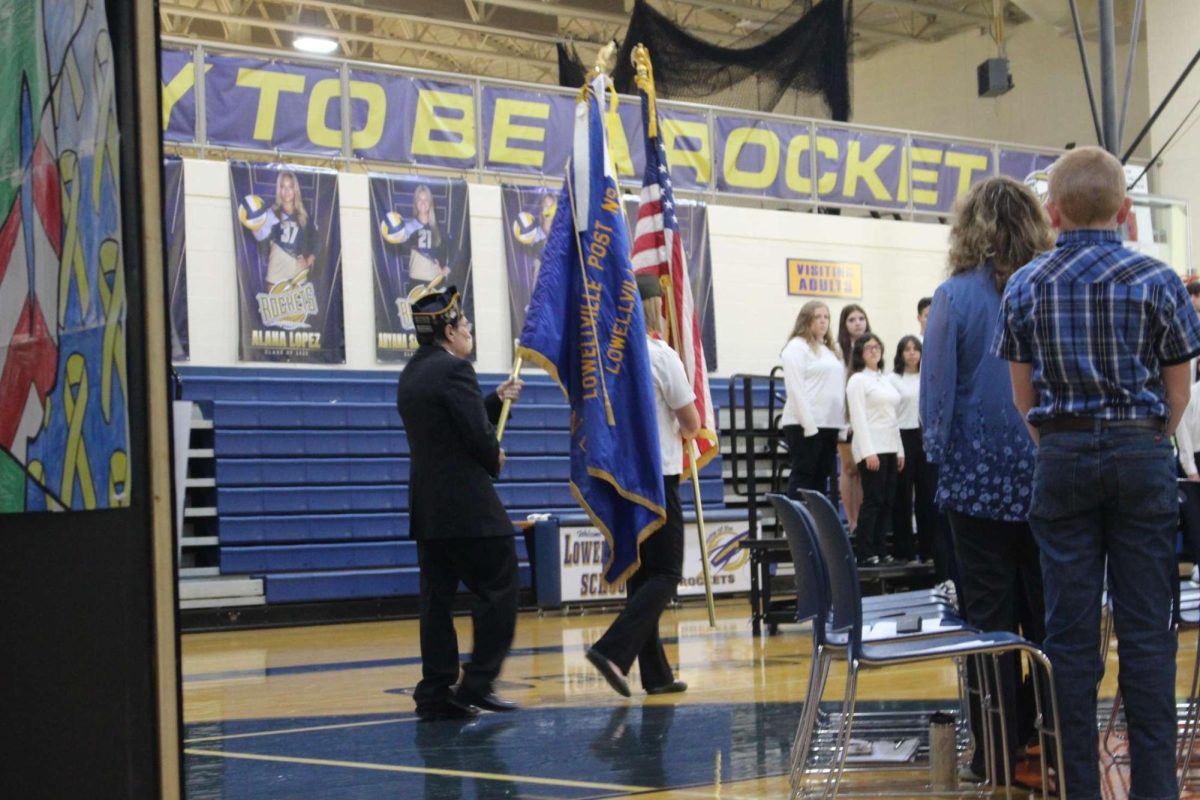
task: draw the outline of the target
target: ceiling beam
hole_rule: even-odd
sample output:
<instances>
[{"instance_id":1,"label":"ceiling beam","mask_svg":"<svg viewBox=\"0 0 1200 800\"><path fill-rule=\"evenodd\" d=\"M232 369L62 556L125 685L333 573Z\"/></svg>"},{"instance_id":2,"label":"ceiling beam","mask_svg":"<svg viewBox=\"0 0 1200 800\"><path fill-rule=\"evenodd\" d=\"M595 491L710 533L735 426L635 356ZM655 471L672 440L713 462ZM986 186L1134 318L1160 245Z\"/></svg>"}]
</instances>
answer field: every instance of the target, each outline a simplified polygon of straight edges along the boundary
<instances>
[{"instance_id":1,"label":"ceiling beam","mask_svg":"<svg viewBox=\"0 0 1200 800\"><path fill-rule=\"evenodd\" d=\"M520 64L544 72L549 69L550 59L537 59L477 48L471 49L402 39L372 34L307 26L275 20L259 20L252 17L240 17L235 15L198 9L167 2L159 4L160 13L177 15L227 24L236 24L285 32L331 36L370 43L379 46L410 50L418 50L453 57L465 57L482 58Z\"/></svg>"}]
</instances>

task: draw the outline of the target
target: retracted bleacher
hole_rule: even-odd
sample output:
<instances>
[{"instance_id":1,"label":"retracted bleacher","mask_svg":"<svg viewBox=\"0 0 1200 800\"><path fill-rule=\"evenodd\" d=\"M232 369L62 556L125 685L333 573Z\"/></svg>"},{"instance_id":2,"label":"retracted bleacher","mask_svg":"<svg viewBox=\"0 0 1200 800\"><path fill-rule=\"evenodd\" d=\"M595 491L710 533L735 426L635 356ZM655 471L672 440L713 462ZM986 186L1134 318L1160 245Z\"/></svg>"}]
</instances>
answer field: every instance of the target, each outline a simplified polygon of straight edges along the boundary
<instances>
[{"instance_id":1,"label":"retracted bleacher","mask_svg":"<svg viewBox=\"0 0 1200 800\"><path fill-rule=\"evenodd\" d=\"M419 592L416 545L409 537L408 498L409 450L395 402L397 372L181 367L184 397L197 403L213 424L220 574L261 577L267 605L415 595ZM496 488L515 522L532 513L577 514L579 510L569 492L569 410L558 387L545 377L529 377L505 434L506 466ZM719 458L702 471L701 492L706 508L722 508L724 495ZM524 539L516 538L523 586L531 581ZM503 376L480 375L485 392L499 383ZM691 486L680 492L686 509L691 506ZM454 487L447 486L447 499L452 502Z\"/></svg>"}]
</instances>

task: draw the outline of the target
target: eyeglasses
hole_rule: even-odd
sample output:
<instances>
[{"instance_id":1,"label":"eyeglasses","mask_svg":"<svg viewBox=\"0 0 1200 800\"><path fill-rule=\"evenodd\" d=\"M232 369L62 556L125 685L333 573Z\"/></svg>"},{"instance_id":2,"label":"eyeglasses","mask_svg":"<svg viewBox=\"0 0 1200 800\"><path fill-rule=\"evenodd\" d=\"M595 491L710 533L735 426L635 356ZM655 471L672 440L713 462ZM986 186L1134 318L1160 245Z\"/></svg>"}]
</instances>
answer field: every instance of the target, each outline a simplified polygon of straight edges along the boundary
<instances>
[{"instance_id":1,"label":"eyeglasses","mask_svg":"<svg viewBox=\"0 0 1200 800\"><path fill-rule=\"evenodd\" d=\"M469 321L463 318L456 325L457 328L464 329L468 333L473 333L473 324Z\"/></svg>"},{"instance_id":2,"label":"eyeglasses","mask_svg":"<svg viewBox=\"0 0 1200 800\"><path fill-rule=\"evenodd\" d=\"M863 346L863 351L880 351L883 347L877 343L869 343Z\"/></svg>"}]
</instances>

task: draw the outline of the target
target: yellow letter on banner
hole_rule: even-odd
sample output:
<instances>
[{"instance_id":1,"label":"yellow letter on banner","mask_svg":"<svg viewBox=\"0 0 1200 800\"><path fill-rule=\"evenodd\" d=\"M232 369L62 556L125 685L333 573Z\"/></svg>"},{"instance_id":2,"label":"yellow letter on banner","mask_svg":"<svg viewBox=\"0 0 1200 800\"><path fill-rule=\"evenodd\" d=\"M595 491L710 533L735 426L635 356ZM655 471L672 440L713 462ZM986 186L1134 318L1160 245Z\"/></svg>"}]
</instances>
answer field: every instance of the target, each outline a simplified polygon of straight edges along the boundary
<instances>
[{"instance_id":1,"label":"yellow letter on banner","mask_svg":"<svg viewBox=\"0 0 1200 800\"><path fill-rule=\"evenodd\" d=\"M64 408L68 429L60 495L66 507L72 508L75 483L78 478L84 509L96 508L96 495L89 464L83 427L89 401L87 366L84 357L78 353L73 353L67 360L65 373L66 383L63 394Z\"/></svg>"},{"instance_id":2,"label":"yellow letter on banner","mask_svg":"<svg viewBox=\"0 0 1200 800\"><path fill-rule=\"evenodd\" d=\"M161 84L162 127L164 131L168 128L171 115L175 106L195 85L195 62L188 62L169 83ZM211 69L212 65L207 64L203 67L205 74Z\"/></svg>"},{"instance_id":3,"label":"yellow letter on banner","mask_svg":"<svg viewBox=\"0 0 1200 800\"><path fill-rule=\"evenodd\" d=\"M340 148L342 144L340 126L336 129L328 127L326 121L329 103L336 97L340 97L341 85L340 80L332 78L318 81L313 87L310 93L307 120L307 135L312 144L324 147ZM349 93L351 98L365 100L368 106L366 123L362 131L351 131L351 148L356 149L369 149L377 145L382 137L386 111L386 95L382 87L375 83L360 81L349 81Z\"/></svg>"},{"instance_id":4,"label":"yellow letter on banner","mask_svg":"<svg viewBox=\"0 0 1200 800\"><path fill-rule=\"evenodd\" d=\"M887 157L895 150L895 146L890 144L881 144L872 151L866 160L861 159L861 141L852 138L848 144L843 191L845 197L852 198L856 195L858 179L864 179L874 199L888 201L893 199L877 173L878 168Z\"/></svg>"},{"instance_id":5,"label":"yellow letter on banner","mask_svg":"<svg viewBox=\"0 0 1200 800\"><path fill-rule=\"evenodd\" d=\"M831 137L818 135L817 140L817 152L836 164L840 157L839 141ZM830 194L835 190L838 177L837 169L832 171L818 174L818 194L823 195Z\"/></svg>"},{"instance_id":6,"label":"yellow letter on banner","mask_svg":"<svg viewBox=\"0 0 1200 800\"><path fill-rule=\"evenodd\" d=\"M748 127L734 129L728 137L723 162L723 170L726 181L729 185L749 189L764 189L771 186L777 177L780 157L778 137L772 130ZM753 145L762 147L764 151L764 164L761 170L754 172L739 169L736 164L743 147Z\"/></svg>"},{"instance_id":7,"label":"yellow letter on banner","mask_svg":"<svg viewBox=\"0 0 1200 800\"><path fill-rule=\"evenodd\" d=\"M615 168L619 176L634 176L634 169L630 153L628 142L621 119L614 106L610 106L606 116L606 127L610 152Z\"/></svg>"},{"instance_id":8,"label":"yellow letter on banner","mask_svg":"<svg viewBox=\"0 0 1200 800\"><path fill-rule=\"evenodd\" d=\"M341 91L341 81L335 77L318 81L312 88L309 97L307 119L307 134L310 141L317 146L340 149L342 145L340 123L338 128L329 128L325 121L329 104L334 98L339 96Z\"/></svg>"},{"instance_id":9,"label":"yellow letter on banner","mask_svg":"<svg viewBox=\"0 0 1200 800\"><path fill-rule=\"evenodd\" d=\"M986 155L950 151L945 154L945 166L959 170L959 177L956 189L956 198L964 195L974 182L972 177L974 172L986 172L988 168L988 159Z\"/></svg>"},{"instance_id":10,"label":"yellow letter on banner","mask_svg":"<svg viewBox=\"0 0 1200 800\"><path fill-rule=\"evenodd\" d=\"M239 68L235 84L240 87L260 89L260 94L253 138L270 143L273 137L280 93L284 92L299 93L304 92L305 76L245 68Z\"/></svg>"},{"instance_id":11,"label":"yellow letter on banner","mask_svg":"<svg viewBox=\"0 0 1200 800\"><path fill-rule=\"evenodd\" d=\"M661 131L668 162L673 168L686 167L695 171L697 183L707 185L711 177L711 157L707 124L703 122L668 118L662 118ZM680 137L699 141L699 149L677 148L676 142Z\"/></svg>"},{"instance_id":12,"label":"yellow letter on banner","mask_svg":"<svg viewBox=\"0 0 1200 800\"><path fill-rule=\"evenodd\" d=\"M911 168L912 197L914 205L936 207L938 203L938 195L937 186L940 175L939 170L920 167L916 164L941 164L944 151L933 148L912 147L909 153ZM901 175L901 184L897 199L902 202L907 200L907 180L902 168ZM934 188L918 188L931 186Z\"/></svg>"},{"instance_id":13,"label":"yellow letter on banner","mask_svg":"<svg viewBox=\"0 0 1200 800\"><path fill-rule=\"evenodd\" d=\"M496 98L488 156L489 163L496 163L539 167L543 166L545 158L544 144L546 132L545 127L513 123L513 117L524 117L548 121L550 110L549 103L520 100L509 98ZM513 145L512 140L544 143L542 147L532 148Z\"/></svg>"},{"instance_id":14,"label":"yellow letter on banner","mask_svg":"<svg viewBox=\"0 0 1200 800\"><path fill-rule=\"evenodd\" d=\"M476 153L476 141L474 99L472 95L426 89L421 89L418 95L416 117L414 121L412 140L412 154L464 160L474 158ZM437 140L431 135L436 131L450 134L452 140ZM455 115L449 112L459 112Z\"/></svg>"},{"instance_id":15,"label":"yellow letter on banner","mask_svg":"<svg viewBox=\"0 0 1200 800\"><path fill-rule=\"evenodd\" d=\"M811 146L811 139L809 133L795 135L788 143L786 152L785 171L785 181L789 190L802 195L810 195L812 191L812 179L802 176L800 167L802 158L805 158Z\"/></svg>"}]
</instances>

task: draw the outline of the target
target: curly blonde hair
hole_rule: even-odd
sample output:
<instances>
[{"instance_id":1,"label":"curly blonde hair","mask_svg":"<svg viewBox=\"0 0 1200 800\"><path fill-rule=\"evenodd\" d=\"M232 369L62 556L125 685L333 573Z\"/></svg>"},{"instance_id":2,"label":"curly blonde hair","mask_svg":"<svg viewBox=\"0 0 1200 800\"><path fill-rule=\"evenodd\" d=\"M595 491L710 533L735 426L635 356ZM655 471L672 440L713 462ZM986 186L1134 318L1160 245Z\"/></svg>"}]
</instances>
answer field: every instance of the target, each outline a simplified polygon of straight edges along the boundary
<instances>
[{"instance_id":1,"label":"curly blonde hair","mask_svg":"<svg viewBox=\"0 0 1200 800\"><path fill-rule=\"evenodd\" d=\"M1001 176L987 179L971 187L958 203L950 233L949 265L952 276L973 270L985 261L991 261L996 288L1002 292L1012 274L1039 253L1053 248L1054 240L1047 214L1030 188L1010 178Z\"/></svg>"}]
</instances>

